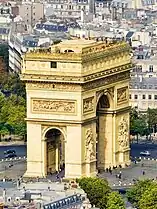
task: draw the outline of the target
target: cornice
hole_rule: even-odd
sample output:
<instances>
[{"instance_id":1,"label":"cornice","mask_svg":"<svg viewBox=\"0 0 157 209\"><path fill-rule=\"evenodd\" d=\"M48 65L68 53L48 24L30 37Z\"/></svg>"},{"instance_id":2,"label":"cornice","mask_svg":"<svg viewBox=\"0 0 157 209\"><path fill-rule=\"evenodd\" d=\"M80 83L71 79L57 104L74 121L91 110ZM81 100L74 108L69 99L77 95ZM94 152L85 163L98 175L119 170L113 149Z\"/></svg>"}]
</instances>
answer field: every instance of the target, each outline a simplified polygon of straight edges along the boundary
<instances>
[{"instance_id":1,"label":"cornice","mask_svg":"<svg viewBox=\"0 0 157 209\"><path fill-rule=\"evenodd\" d=\"M33 74L22 74L20 75L21 79L22 80L26 82L31 82L35 81L40 82L38 81L52 82L56 82L73 83L77 83L82 84L104 78L110 76L114 75L115 74L119 74L123 72L130 71L132 68L132 64L130 63L125 65L124 65L110 69L99 72L85 76L68 76L50 75L43 75L37 74L39 75Z\"/></svg>"}]
</instances>

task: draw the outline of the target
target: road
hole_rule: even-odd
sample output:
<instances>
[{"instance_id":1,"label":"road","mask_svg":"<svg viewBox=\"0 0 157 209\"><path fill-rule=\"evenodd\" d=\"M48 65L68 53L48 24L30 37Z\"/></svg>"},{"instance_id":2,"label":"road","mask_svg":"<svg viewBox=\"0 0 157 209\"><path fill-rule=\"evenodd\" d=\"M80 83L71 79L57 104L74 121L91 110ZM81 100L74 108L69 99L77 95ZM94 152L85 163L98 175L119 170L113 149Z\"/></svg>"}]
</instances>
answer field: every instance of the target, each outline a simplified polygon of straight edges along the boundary
<instances>
[{"instance_id":1,"label":"road","mask_svg":"<svg viewBox=\"0 0 157 209\"><path fill-rule=\"evenodd\" d=\"M147 150L148 151L152 154L151 155L150 157L155 158L157 158L157 144L132 144L131 147L131 156L134 157L138 157L140 156L140 152Z\"/></svg>"},{"instance_id":2,"label":"road","mask_svg":"<svg viewBox=\"0 0 157 209\"><path fill-rule=\"evenodd\" d=\"M15 146L0 146L0 159L4 158L4 151L9 150L7 149L12 149L16 150L16 153L18 157L26 156L26 145L18 145L20 146L17 145Z\"/></svg>"},{"instance_id":3,"label":"road","mask_svg":"<svg viewBox=\"0 0 157 209\"><path fill-rule=\"evenodd\" d=\"M133 143L135 144L131 144L131 156L136 157L134 156L138 157L140 156L140 152L146 150L150 151L151 155L150 157L155 158L157 158L157 144L139 144ZM14 146L0 146L0 159L4 158L4 151L8 150L9 149L14 149L16 150L17 156L26 156L26 145L18 145Z\"/></svg>"}]
</instances>

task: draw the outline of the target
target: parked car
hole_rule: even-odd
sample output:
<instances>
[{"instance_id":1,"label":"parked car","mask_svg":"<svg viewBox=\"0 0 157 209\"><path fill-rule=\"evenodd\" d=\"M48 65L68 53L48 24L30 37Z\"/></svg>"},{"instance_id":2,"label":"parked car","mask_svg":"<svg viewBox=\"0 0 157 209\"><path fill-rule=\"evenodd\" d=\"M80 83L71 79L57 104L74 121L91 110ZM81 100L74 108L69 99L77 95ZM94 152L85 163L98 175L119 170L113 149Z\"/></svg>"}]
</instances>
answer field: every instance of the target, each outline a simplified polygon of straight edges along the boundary
<instances>
[{"instance_id":1,"label":"parked car","mask_svg":"<svg viewBox=\"0 0 157 209\"><path fill-rule=\"evenodd\" d=\"M16 153L16 151L12 149L10 149L3 152L5 153L3 154L7 154Z\"/></svg>"},{"instance_id":2,"label":"parked car","mask_svg":"<svg viewBox=\"0 0 157 209\"><path fill-rule=\"evenodd\" d=\"M144 156L150 156L152 154L148 151L144 151L139 153L141 154L139 155Z\"/></svg>"}]
</instances>

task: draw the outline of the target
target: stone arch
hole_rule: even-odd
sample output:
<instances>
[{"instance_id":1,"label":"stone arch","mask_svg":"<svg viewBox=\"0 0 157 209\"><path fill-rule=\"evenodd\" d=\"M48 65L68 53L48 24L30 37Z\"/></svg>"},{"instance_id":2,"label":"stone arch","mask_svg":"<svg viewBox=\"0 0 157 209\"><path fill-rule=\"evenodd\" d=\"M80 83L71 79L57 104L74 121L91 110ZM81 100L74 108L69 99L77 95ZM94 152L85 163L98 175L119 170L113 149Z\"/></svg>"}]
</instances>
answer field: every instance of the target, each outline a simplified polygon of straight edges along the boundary
<instances>
[{"instance_id":1,"label":"stone arch","mask_svg":"<svg viewBox=\"0 0 157 209\"><path fill-rule=\"evenodd\" d=\"M46 147L45 151L45 157L46 168L45 166L46 171L46 175L54 173L60 171L60 168L63 172L64 171L65 165L65 133L63 129L63 128L58 127L54 126L55 127L46 127L44 131L43 130L43 135Z\"/></svg>"},{"instance_id":2,"label":"stone arch","mask_svg":"<svg viewBox=\"0 0 157 209\"><path fill-rule=\"evenodd\" d=\"M44 140L46 140L45 136L47 132L54 129L58 130L62 133L64 138L64 142L66 142L66 132L63 127L51 126L49 127L45 127L43 130L43 131L42 135Z\"/></svg>"},{"instance_id":3,"label":"stone arch","mask_svg":"<svg viewBox=\"0 0 157 209\"><path fill-rule=\"evenodd\" d=\"M109 90L105 90L97 93L96 102L96 113L97 111L98 103L99 103L101 98L104 96L106 96L106 98L109 104L109 107L105 107L108 109L108 108L112 109L114 104L113 100L114 102L114 100L113 96Z\"/></svg>"}]
</instances>

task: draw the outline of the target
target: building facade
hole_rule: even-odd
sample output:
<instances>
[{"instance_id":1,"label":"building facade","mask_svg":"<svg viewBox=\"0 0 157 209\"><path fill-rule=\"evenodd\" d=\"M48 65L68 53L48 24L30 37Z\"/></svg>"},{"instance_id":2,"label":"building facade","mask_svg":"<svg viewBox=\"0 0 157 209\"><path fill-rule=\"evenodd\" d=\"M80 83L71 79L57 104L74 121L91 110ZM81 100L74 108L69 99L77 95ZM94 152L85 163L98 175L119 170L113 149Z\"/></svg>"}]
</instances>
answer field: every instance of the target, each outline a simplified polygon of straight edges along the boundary
<instances>
[{"instance_id":1,"label":"building facade","mask_svg":"<svg viewBox=\"0 0 157 209\"><path fill-rule=\"evenodd\" d=\"M147 57L146 59L145 54L147 53L141 53L139 56L140 59L136 59L135 63L135 67L133 69L131 73L130 90L130 104L132 107L136 107L141 111L147 111L148 108L157 108L157 65L156 56L149 58Z\"/></svg>"},{"instance_id":2,"label":"building facade","mask_svg":"<svg viewBox=\"0 0 157 209\"><path fill-rule=\"evenodd\" d=\"M95 176L98 170L102 170L114 166L124 166L130 163L129 156L130 156L129 139L129 88L130 70L132 66L129 53L130 47L125 42L115 43L106 43L89 40L68 40L55 45L48 49L40 49L25 54L23 58L23 65L21 79L26 82L27 102L27 171L25 176L36 176L45 177L47 174L55 172L61 168L65 169L65 178L75 178L83 176Z\"/></svg>"},{"instance_id":3,"label":"building facade","mask_svg":"<svg viewBox=\"0 0 157 209\"><path fill-rule=\"evenodd\" d=\"M36 22L37 23L40 19L43 19L44 15L44 5L43 3L31 2L29 3L27 2L22 3L24 4L18 5L19 9L19 14L22 19L25 23L27 25L29 25L34 26Z\"/></svg>"}]
</instances>

